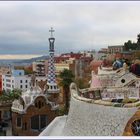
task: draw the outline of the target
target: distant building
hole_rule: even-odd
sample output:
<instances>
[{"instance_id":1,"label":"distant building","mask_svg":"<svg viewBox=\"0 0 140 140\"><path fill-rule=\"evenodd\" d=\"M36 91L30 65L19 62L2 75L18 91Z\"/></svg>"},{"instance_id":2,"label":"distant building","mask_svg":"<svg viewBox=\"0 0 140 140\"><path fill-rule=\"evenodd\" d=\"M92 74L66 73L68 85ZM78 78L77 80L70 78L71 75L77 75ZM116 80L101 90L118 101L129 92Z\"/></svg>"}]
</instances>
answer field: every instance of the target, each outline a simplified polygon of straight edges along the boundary
<instances>
[{"instance_id":1,"label":"distant building","mask_svg":"<svg viewBox=\"0 0 140 140\"><path fill-rule=\"evenodd\" d=\"M75 78L79 78L77 77L81 78L86 77L84 76L88 73L87 71L89 70L87 70L89 67L89 65L93 58L92 59L92 55L89 55L89 52L88 54L84 53L76 53L70 52L72 53L68 53L62 54L58 57L53 58L55 59L55 66L57 75L62 71L65 69L68 69L72 71L75 76Z\"/></svg>"},{"instance_id":2,"label":"distant building","mask_svg":"<svg viewBox=\"0 0 140 140\"><path fill-rule=\"evenodd\" d=\"M66 63L56 63L54 64L55 66L56 71L55 69L56 76L57 75L61 74L59 73L61 72L65 69L69 69L68 70L70 69L70 64Z\"/></svg>"},{"instance_id":3,"label":"distant building","mask_svg":"<svg viewBox=\"0 0 140 140\"><path fill-rule=\"evenodd\" d=\"M119 52L120 54L123 50L123 45L115 45L113 46L108 46L108 51L110 54L114 54Z\"/></svg>"},{"instance_id":4,"label":"distant building","mask_svg":"<svg viewBox=\"0 0 140 140\"><path fill-rule=\"evenodd\" d=\"M47 75L48 71L48 60L41 60L33 62L32 67L33 67L33 71L38 75L43 76Z\"/></svg>"},{"instance_id":5,"label":"distant building","mask_svg":"<svg viewBox=\"0 0 140 140\"><path fill-rule=\"evenodd\" d=\"M99 67L103 64L103 60L93 60L92 62L91 60L90 66L92 71L94 71L97 75L98 71L98 67Z\"/></svg>"},{"instance_id":6,"label":"distant building","mask_svg":"<svg viewBox=\"0 0 140 140\"><path fill-rule=\"evenodd\" d=\"M9 73L10 71L10 67L6 65L1 65L0 68L0 93L2 90L2 75L5 74Z\"/></svg>"},{"instance_id":7,"label":"distant building","mask_svg":"<svg viewBox=\"0 0 140 140\"><path fill-rule=\"evenodd\" d=\"M24 70L12 70L11 74L6 74L2 75L2 90L8 91L12 91L14 89L22 89L20 90L24 91L30 88L31 86L31 76L29 75L25 75ZM41 82L45 81L45 82L47 81L47 77L45 76L37 76L36 80L39 81L43 81Z\"/></svg>"},{"instance_id":8,"label":"distant building","mask_svg":"<svg viewBox=\"0 0 140 140\"><path fill-rule=\"evenodd\" d=\"M75 62L74 69L75 67L74 72L75 78L84 78L89 76L90 74L90 62L92 61L92 57L82 57L79 59L75 59Z\"/></svg>"},{"instance_id":9,"label":"distant building","mask_svg":"<svg viewBox=\"0 0 140 140\"><path fill-rule=\"evenodd\" d=\"M103 53L107 54L108 52L108 48L102 48L97 52L99 53Z\"/></svg>"},{"instance_id":10,"label":"distant building","mask_svg":"<svg viewBox=\"0 0 140 140\"><path fill-rule=\"evenodd\" d=\"M0 75L9 73L10 71L10 67L7 65L1 65L0 68Z\"/></svg>"}]
</instances>

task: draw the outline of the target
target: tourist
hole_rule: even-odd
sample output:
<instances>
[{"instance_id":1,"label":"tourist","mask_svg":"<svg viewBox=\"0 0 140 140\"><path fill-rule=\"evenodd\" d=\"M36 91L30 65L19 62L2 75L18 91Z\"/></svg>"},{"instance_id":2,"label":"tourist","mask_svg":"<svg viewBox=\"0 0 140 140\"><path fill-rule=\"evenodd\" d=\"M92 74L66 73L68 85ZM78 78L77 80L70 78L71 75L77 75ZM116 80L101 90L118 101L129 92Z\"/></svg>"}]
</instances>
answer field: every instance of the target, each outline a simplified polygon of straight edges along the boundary
<instances>
[{"instance_id":1,"label":"tourist","mask_svg":"<svg viewBox=\"0 0 140 140\"><path fill-rule=\"evenodd\" d=\"M116 70L122 67L122 63L121 62L117 57L115 61L113 64L113 70Z\"/></svg>"},{"instance_id":2,"label":"tourist","mask_svg":"<svg viewBox=\"0 0 140 140\"><path fill-rule=\"evenodd\" d=\"M140 60L138 59L136 59L134 63L134 64L131 65L131 67L130 71L134 74L138 76L140 76Z\"/></svg>"},{"instance_id":3,"label":"tourist","mask_svg":"<svg viewBox=\"0 0 140 140\"><path fill-rule=\"evenodd\" d=\"M124 64L123 62L123 67L125 71L125 73L128 73L129 71L130 63L128 59L125 59Z\"/></svg>"}]
</instances>

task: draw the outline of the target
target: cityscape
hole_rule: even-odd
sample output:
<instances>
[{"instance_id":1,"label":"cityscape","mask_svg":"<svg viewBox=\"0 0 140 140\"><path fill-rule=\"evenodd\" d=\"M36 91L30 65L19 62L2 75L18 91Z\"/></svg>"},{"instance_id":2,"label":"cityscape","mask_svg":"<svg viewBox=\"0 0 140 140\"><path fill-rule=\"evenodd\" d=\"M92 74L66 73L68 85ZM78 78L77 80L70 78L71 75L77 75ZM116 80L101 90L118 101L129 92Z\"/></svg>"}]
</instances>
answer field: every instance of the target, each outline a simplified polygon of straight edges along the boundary
<instances>
[{"instance_id":1,"label":"cityscape","mask_svg":"<svg viewBox=\"0 0 140 140\"><path fill-rule=\"evenodd\" d=\"M140 136L140 38L138 13L140 4L139 2L99 2L95 1L91 2L65 1L61 2L38 1L34 2L28 1L14 2L6 2L2 1L0 4L0 9L3 13L2 15L0 11L0 31L1 29L0 38L0 136L34 136L46 137L53 136L124 136ZM120 11L116 12L117 7L120 7ZM56 10L60 11L55 15Z\"/></svg>"}]
</instances>

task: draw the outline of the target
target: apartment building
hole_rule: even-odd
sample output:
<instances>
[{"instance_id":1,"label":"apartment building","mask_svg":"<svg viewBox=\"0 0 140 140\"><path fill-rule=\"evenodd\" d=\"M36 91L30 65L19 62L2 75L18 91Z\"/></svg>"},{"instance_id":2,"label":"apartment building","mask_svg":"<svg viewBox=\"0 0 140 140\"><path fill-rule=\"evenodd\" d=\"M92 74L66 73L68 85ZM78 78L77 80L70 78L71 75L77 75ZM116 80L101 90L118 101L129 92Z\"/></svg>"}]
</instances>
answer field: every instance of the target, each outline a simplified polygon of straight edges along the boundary
<instances>
[{"instance_id":1,"label":"apartment building","mask_svg":"<svg viewBox=\"0 0 140 140\"><path fill-rule=\"evenodd\" d=\"M20 90L25 91L31 87L31 75L25 75L25 74L24 70L13 70L12 69L11 74L6 74L2 75L2 90L8 91L12 91L14 89L22 89ZM36 81L40 82L40 81L44 82L42 81L47 81L47 77L45 76L37 76L36 79Z\"/></svg>"},{"instance_id":2,"label":"apartment building","mask_svg":"<svg viewBox=\"0 0 140 140\"><path fill-rule=\"evenodd\" d=\"M47 75L48 69L48 60L39 60L34 62L33 61L32 68L35 73L36 71L36 75L43 75L41 76Z\"/></svg>"}]
</instances>

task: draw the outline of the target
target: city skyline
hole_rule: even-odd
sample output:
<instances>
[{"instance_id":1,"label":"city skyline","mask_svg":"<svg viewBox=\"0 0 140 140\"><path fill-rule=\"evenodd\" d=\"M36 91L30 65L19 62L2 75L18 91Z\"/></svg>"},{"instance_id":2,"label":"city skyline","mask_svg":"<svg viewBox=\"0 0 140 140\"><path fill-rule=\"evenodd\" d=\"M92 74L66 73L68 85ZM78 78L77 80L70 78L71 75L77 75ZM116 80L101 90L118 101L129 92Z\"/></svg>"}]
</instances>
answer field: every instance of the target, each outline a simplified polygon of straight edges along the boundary
<instances>
[{"instance_id":1,"label":"city skyline","mask_svg":"<svg viewBox=\"0 0 140 140\"><path fill-rule=\"evenodd\" d=\"M56 53L60 53L74 51L95 49L98 50L98 49L108 47L108 45L123 45L123 43L129 40L136 41L140 28L139 26L140 22L139 14L140 10L139 8L140 2L120 1L113 2L101 1L98 2L96 1L81 2L75 1L58 1L60 2L52 1L53 2L47 1L38 2L36 1L33 2L29 1L12 2L6 1L8 2L0 1L0 19L1 17L0 26L0 56L7 58L6 55L10 55L10 60L12 56L17 56L16 58L22 55L28 57L32 55L43 55L48 54L49 46L48 38L50 37L49 28L53 27L55 31L54 36L56 39L55 43L55 47Z\"/></svg>"}]
</instances>

